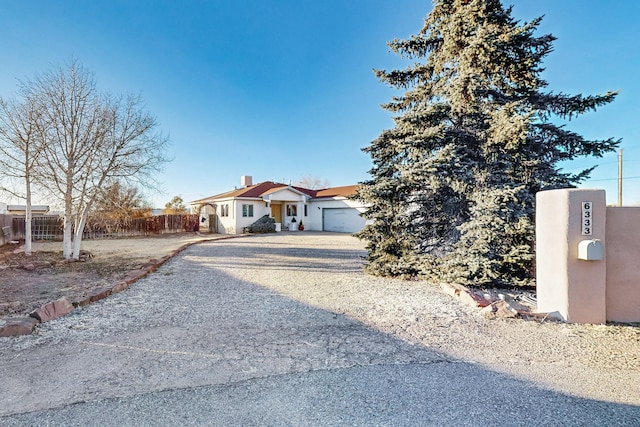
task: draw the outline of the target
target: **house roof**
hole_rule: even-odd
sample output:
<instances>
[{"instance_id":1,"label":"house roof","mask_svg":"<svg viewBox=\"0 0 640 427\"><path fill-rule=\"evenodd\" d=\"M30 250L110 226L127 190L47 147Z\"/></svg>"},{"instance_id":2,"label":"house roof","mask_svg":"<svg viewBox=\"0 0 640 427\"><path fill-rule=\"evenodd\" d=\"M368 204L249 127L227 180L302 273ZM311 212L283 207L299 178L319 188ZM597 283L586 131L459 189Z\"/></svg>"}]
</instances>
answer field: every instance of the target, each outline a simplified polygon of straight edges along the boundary
<instances>
[{"instance_id":1,"label":"house roof","mask_svg":"<svg viewBox=\"0 0 640 427\"><path fill-rule=\"evenodd\" d=\"M284 184L276 183L270 181L266 181L261 183L233 190L223 193L197 200L191 203L204 202L219 199L242 197L260 197L271 190L288 187Z\"/></svg>"},{"instance_id":2,"label":"house roof","mask_svg":"<svg viewBox=\"0 0 640 427\"><path fill-rule=\"evenodd\" d=\"M358 186L354 185L329 188L318 190L313 190L269 181L265 181L257 184L219 194L191 202L192 204L199 203L210 202L214 200L233 198L260 198L268 194L287 188L291 188L312 198L348 197L356 193Z\"/></svg>"},{"instance_id":3,"label":"house roof","mask_svg":"<svg viewBox=\"0 0 640 427\"><path fill-rule=\"evenodd\" d=\"M348 185L350 186L345 186L329 188L316 191L314 198L321 198L344 197L349 197L355 195L358 189L358 185Z\"/></svg>"}]
</instances>

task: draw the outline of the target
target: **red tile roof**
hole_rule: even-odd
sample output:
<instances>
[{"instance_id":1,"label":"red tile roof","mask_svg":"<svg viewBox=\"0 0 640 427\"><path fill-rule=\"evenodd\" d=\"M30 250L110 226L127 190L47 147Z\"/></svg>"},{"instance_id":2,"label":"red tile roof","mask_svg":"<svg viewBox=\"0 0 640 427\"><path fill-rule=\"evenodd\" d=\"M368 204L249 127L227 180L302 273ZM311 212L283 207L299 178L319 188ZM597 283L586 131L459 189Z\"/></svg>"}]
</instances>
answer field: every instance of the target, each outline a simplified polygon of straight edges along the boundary
<instances>
[{"instance_id":1,"label":"red tile roof","mask_svg":"<svg viewBox=\"0 0 640 427\"><path fill-rule=\"evenodd\" d=\"M239 197L260 197L264 194L272 190L286 187L288 185L266 181L261 183L222 193L194 201L195 202L208 201L214 199L221 199Z\"/></svg>"},{"instance_id":2,"label":"red tile roof","mask_svg":"<svg viewBox=\"0 0 640 427\"><path fill-rule=\"evenodd\" d=\"M350 186L345 186L329 188L316 191L315 198L345 197L349 197L355 195L357 191L358 185L348 185Z\"/></svg>"},{"instance_id":3,"label":"red tile roof","mask_svg":"<svg viewBox=\"0 0 640 427\"><path fill-rule=\"evenodd\" d=\"M233 190L206 198L197 200L191 203L203 202L217 199L236 198L240 197L245 198L260 198L267 194L275 192L283 188L290 187L313 198L349 197L355 194L357 190L358 185L342 186L318 190L314 190L268 181L238 189Z\"/></svg>"}]
</instances>

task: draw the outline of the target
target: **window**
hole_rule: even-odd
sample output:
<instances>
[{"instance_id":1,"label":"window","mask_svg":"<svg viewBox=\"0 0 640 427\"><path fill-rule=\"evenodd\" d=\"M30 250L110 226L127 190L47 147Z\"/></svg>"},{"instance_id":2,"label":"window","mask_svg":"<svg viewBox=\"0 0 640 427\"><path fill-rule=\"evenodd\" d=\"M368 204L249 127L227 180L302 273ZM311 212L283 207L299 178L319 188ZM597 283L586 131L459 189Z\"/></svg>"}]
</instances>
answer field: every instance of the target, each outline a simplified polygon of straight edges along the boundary
<instances>
[{"instance_id":1,"label":"window","mask_svg":"<svg viewBox=\"0 0 640 427\"><path fill-rule=\"evenodd\" d=\"M304 208L304 216L307 217L308 215L308 211L307 209L308 207L305 203Z\"/></svg>"},{"instance_id":2,"label":"window","mask_svg":"<svg viewBox=\"0 0 640 427\"><path fill-rule=\"evenodd\" d=\"M253 217L253 205L251 204L243 204L242 207L242 216L245 217Z\"/></svg>"},{"instance_id":3,"label":"window","mask_svg":"<svg viewBox=\"0 0 640 427\"><path fill-rule=\"evenodd\" d=\"M221 211L220 216L223 217L228 217L229 215L229 205L227 204L223 205L221 205Z\"/></svg>"},{"instance_id":4,"label":"window","mask_svg":"<svg viewBox=\"0 0 640 427\"><path fill-rule=\"evenodd\" d=\"M297 206L292 204L287 204L286 207L286 215L290 217L297 216Z\"/></svg>"}]
</instances>

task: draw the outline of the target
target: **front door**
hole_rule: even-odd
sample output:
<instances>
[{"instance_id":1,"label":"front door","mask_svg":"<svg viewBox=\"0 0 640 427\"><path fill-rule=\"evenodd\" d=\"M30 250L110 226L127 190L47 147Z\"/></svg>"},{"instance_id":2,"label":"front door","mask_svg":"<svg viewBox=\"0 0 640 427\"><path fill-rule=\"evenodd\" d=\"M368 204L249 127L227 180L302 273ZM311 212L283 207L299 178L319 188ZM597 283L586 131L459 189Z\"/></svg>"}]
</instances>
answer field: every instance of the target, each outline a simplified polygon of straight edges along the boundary
<instances>
[{"instance_id":1,"label":"front door","mask_svg":"<svg viewBox=\"0 0 640 427\"><path fill-rule=\"evenodd\" d=\"M275 220L276 223L282 223L282 205L280 204L271 204L271 215Z\"/></svg>"}]
</instances>

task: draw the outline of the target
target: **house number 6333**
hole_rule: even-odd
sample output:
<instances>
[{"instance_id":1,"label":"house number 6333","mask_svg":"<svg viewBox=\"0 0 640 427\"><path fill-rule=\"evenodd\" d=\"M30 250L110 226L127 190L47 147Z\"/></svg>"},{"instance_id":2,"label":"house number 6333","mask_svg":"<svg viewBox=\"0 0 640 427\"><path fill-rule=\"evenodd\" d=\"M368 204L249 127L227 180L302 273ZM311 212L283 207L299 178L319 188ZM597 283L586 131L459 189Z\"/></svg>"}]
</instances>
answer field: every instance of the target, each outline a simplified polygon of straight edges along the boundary
<instances>
[{"instance_id":1,"label":"house number 6333","mask_svg":"<svg viewBox=\"0 0 640 427\"><path fill-rule=\"evenodd\" d=\"M593 217L593 207L592 202L582 202L582 235L587 236L592 235Z\"/></svg>"}]
</instances>

